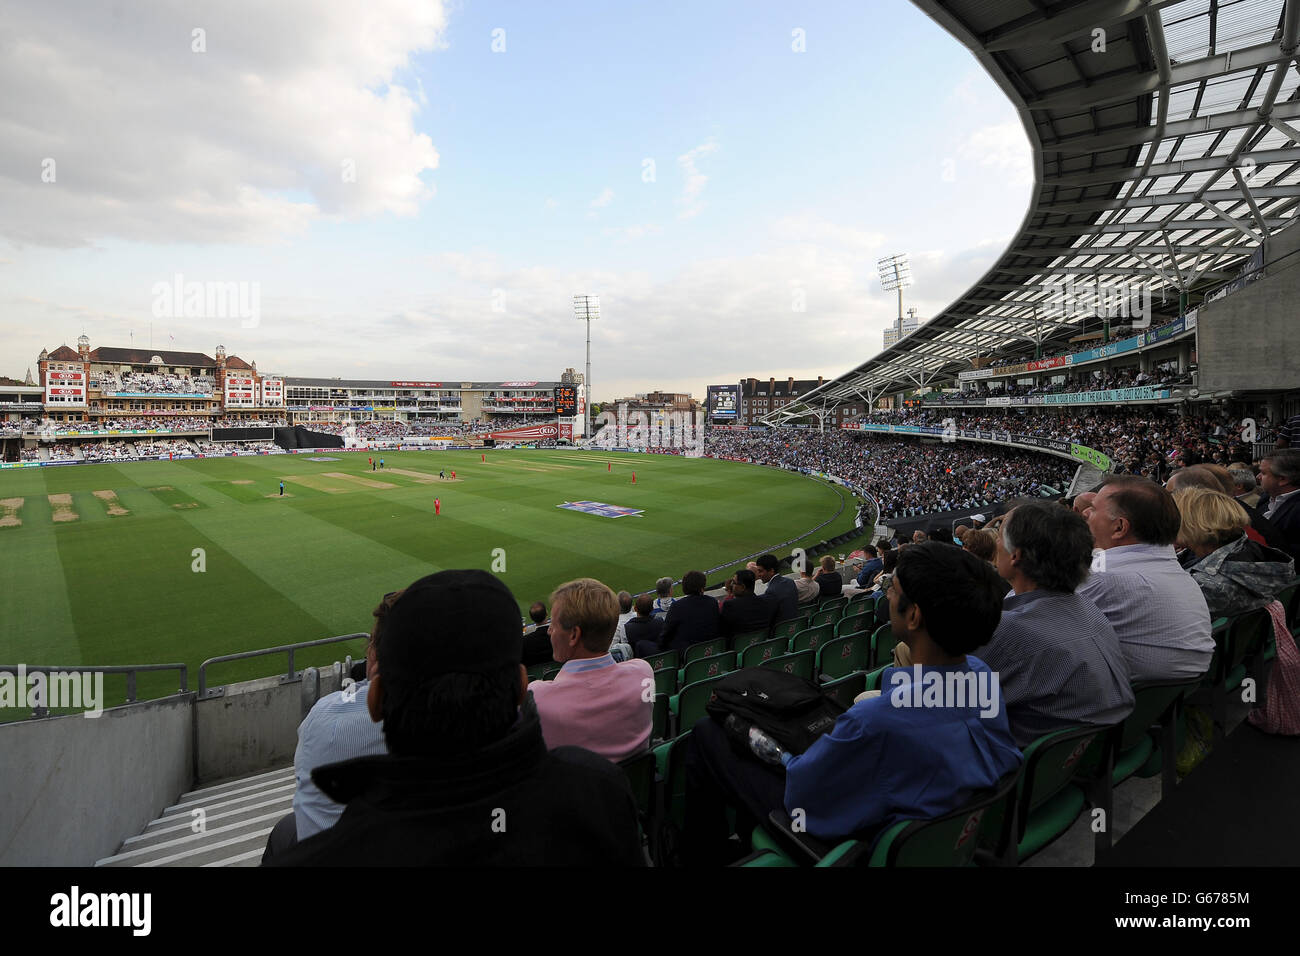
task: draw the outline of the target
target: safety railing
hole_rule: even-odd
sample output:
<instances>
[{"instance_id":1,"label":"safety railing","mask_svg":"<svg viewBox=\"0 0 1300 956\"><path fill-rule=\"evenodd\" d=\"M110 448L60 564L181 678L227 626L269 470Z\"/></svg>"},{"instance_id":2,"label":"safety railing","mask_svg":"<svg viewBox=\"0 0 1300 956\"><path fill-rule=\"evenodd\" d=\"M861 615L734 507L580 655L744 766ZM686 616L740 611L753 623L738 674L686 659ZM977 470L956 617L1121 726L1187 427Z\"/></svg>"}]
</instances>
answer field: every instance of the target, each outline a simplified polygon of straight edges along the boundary
<instances>
[{"instance_id":1,"label":"safety railing","mask_svg":"<svg viewBox=\"0 0 1300 956\"><path fill-rule=\"evenodd\" d=\"M362 632L349 634L337 636L220 656L207 659L200 664L199 673L198 700L202 700L223 696L225 692L225 685L209 688L207 684L207 669L209 665L239 660L251 659L283 653L287 654L287 670L281 677L281 682L286 683L300 677L294 666L296 650L361 639L368 640L369 634Z\"/></svg>"},{"instance_id":2,"label":"safety railing","mask_svg":"<svg viewBox=\"0 0 1300 956\"><path fill-rule=\"evenodd\" d=\"M42 673L46 677L38 701L32 708L34 718L51 716L45 702L49 702L62 709L63 705L57 702L50 701L50 692L63 683L63 675L77 675L96 674L107 675L126 674L126 698L124 703L130 704L137 701L137 674L170 671L179 671L179 688L177 693L188 693L188 665L181 663L160 664L95 666L0 664L0 673L10 673L16 676L25 700L32 700L34 687L29 689L28 675ZM52 680L51 674L61 676Z\"/></svg>"}]
</instances>

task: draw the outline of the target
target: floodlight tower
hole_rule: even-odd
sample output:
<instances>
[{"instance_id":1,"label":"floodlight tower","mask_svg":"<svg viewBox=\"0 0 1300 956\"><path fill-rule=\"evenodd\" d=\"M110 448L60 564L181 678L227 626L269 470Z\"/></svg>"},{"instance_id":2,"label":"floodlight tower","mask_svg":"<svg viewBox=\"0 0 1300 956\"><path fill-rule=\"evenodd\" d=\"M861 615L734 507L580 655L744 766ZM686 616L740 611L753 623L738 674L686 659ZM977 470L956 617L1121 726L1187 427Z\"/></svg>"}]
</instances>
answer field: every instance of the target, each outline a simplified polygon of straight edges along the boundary
<instances>
[{"instance_id":1,"label":"floodlight tower","mask_svg":"<svg viewBox=\"0 0 1300 956\"><path fill-rule=\"evenodd\" d=\"M590 325L591 319L599 319L599 296L585 295L574 295L574 310L576 318L586 321L587 327L586 356L586 368L584 382L586 396L584 426L584 438L591 438L591 406L593 398L591 387L591 352Z\"/></svg>"},{"instance_id":2,"label":"floodlight tower","mask_svg":"<svg viewBox=\"0 0 1300 956\"><path fill-rule=\"evenodd\" d=\"M878 269L882 286L885 291L897 291L898 301L897 334L895 344L903 338L903 288L913 284L907 254L899 254L878 260Z\"/></svg>"}]
</instances>

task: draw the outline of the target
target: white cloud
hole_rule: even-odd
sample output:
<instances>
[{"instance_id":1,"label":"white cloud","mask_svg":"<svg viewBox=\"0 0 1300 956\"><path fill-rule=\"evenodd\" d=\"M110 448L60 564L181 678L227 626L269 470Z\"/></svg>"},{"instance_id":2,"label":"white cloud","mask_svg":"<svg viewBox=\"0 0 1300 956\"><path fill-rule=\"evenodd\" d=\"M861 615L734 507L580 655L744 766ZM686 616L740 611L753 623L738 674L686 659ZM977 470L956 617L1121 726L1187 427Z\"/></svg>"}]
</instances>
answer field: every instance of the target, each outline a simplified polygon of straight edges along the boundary
<instances>
[{"instance_id":1,"label":"white cloud","mask_svg":"<svg viewBox=\"0 0 1300 956\"><path fill-rule=\"evenodd\" d=\"M711 155L719 149L718 144L711 139L678 157L677 162L684 176L683 194L675 201L680 208L679 219L690 219L702 210L700 199L709 178L698 170L696 163L700 158Z\"/></svg>"},{"instance_id":2,"label":"white cloud","mask_svg":"<svg viewBox=\"0 0 1300 956\"><path fill-rule=\"evenodd\" d=\"M1028 184L1033 182L1032 154L1022 126L1017 120L981 127L966 135L957 147L956 154L961 161L977 164L984 168L997 170L1005 174L1006 181L1018 185ZM955 171L960 178L960 166Z\"/></svg>"},{"instance_id":3,"label":"white cloud","mask_svg":"<svg viewBox=\"0 0 1300 956\"><path fill-rule=\"evenodd\" d=\"M268 242L302 230L316 219L414 214L433 191L425 178L439 163L430 138L413 130L423 91L402 85L412 54L436 48L447 23L442 0L410 5L402 0L376 0L360 6L319 4L311 0L239 0L192 10L161 0L135 0L126 6L87 2L71 4L53 25L47 5L35 0L5 4L6 55L0 59L0 86L11 94L0 100L0 209L0 235L22 245L77 246L115 237L154 242ZM191 30L205 29L206 52L193 52ZM42 182L42 160L54 159L55 182ZM346 163L355 170L355 182L345 181Z\"/></svg>"},{"instance_id":4,"label":"white cloud","mask_svg":"<svg viewBox=\"0 0 1300 956\"><path fill-rule=\"evenodd\" d=\"M609 187L605 187L598 196L589 203L591 209L606 208L612 201L614 197L614 191Z\"/></svg>"}]
</instances>

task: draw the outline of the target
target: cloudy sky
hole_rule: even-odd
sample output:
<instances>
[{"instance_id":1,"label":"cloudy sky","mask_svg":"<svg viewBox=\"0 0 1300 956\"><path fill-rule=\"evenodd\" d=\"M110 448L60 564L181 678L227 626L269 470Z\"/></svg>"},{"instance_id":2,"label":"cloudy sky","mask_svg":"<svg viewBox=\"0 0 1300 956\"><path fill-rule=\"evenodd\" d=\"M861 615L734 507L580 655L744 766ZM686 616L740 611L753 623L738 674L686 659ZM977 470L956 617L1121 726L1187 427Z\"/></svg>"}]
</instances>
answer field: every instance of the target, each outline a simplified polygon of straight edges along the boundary
<instances>
[{"instance_id":1,"label":"cloudy sky","mask_svg":"<svg viewBox=\"0 0 1300 956\"><path fill-rule=\"evenodd\" d=\"M832 377L876 353L896 300L878 286L876 259L909 252L916 282L906 298L926 318L980 277L1015 233L1030 197L1030 153L1014 111L964 48L904 0L830 0L820 4L742 0L584 2L244 0L179 5L165 0L0 0L0 376L23 376L39 352L88 334L93 344L212 351L219 342L265 371L293 375L446 380L548 380L584 363L585 329L571 314L574 293L600 294L603 317L591 329L596 400L659 388L690 391L747 377ZM159 294L179 276L186 283L245 283L259 310L183 309Z\"/></svg>"}]
</instances>

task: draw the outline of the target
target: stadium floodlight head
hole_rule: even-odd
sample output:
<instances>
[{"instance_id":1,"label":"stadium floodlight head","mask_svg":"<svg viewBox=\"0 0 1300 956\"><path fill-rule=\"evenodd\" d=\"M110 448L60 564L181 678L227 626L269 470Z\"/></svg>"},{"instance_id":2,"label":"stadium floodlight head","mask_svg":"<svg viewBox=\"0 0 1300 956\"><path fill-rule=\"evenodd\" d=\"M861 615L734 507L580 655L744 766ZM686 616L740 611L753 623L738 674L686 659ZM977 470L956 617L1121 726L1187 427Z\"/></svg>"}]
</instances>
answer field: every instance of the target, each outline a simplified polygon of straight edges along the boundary
<instances>
[{"instance_id":1,"label":"stadium floodlight head","mask_svg":"<svg viewBox=\"0 0 1300 956\"><path fill-rule=\"evenodd\" d=\"M590 322L594 319L599 319L600 314L599 296L587 295L574 295L574 310L576 318L586 321L587 325L586 362L586 368L584 380L585 402L584 431L584 438L591 438L591 405L592 401L591 378L591 353Z\"/></svg>"},{"instance_id":2,"label":"stadium floodlight head","mask_svg":"<svg viewBox=\"0 0 1300 956\"><path fill-rule=\"evenodd\" d=\"M883 289L887 291L894 291L913 284L907 254L899 254L878 260L878 268Z\"/></svg>"},{"instance_id":3,"label":"stadium floodlight head","mask_svg":"<svg viewBox=\"0 0 1300 956\"><path fill-rule=\"evenodd\" d=\"M903 253L878 260L878 269L882 286L885 291L897 291L898 300L897 334L895 344L903 338L903 306L902 289L913 284L907 254Z\"/></svg>"}]
</instances>

